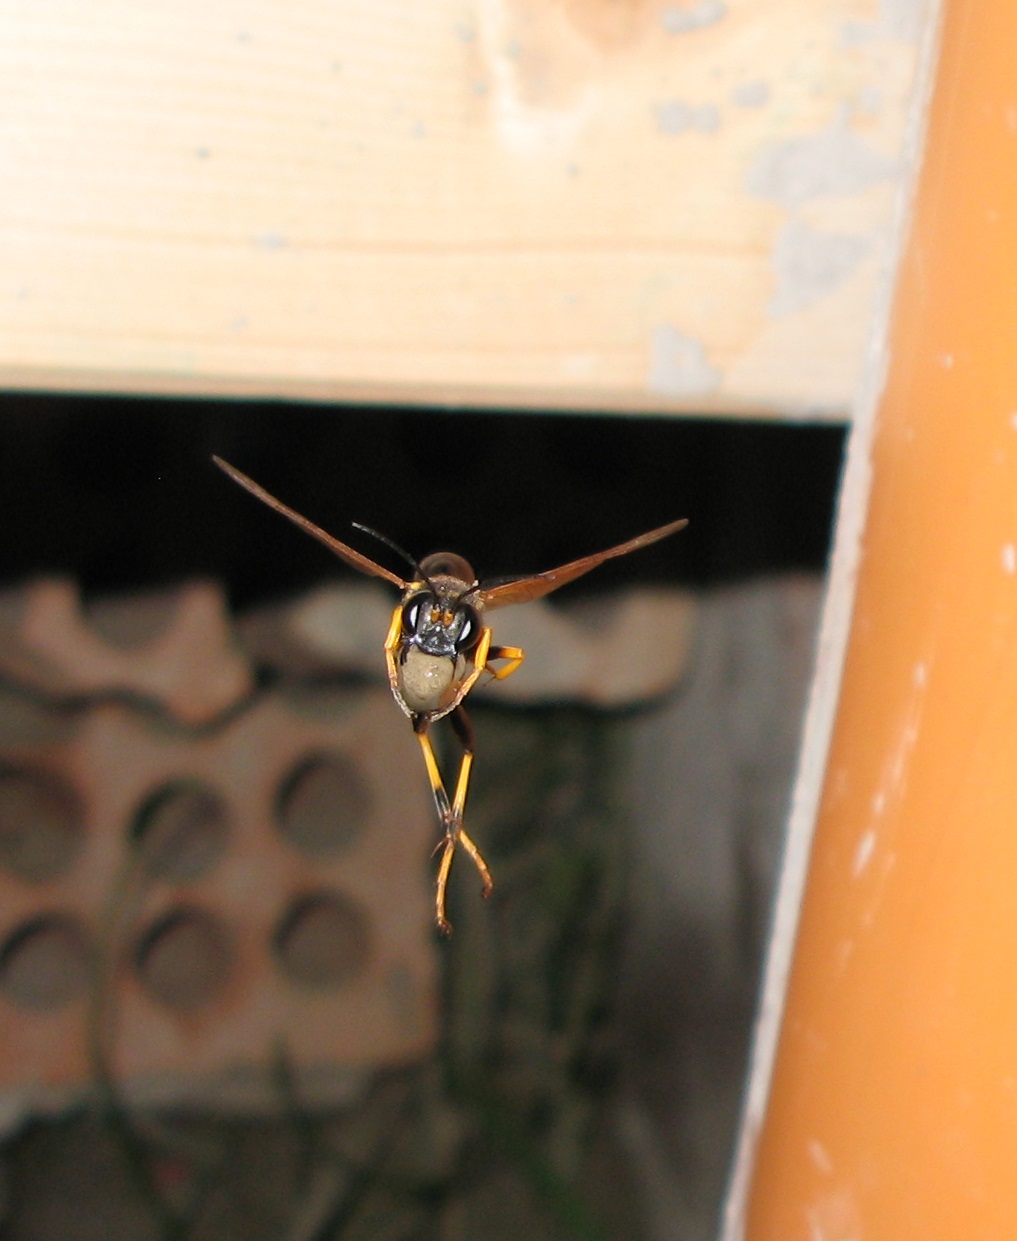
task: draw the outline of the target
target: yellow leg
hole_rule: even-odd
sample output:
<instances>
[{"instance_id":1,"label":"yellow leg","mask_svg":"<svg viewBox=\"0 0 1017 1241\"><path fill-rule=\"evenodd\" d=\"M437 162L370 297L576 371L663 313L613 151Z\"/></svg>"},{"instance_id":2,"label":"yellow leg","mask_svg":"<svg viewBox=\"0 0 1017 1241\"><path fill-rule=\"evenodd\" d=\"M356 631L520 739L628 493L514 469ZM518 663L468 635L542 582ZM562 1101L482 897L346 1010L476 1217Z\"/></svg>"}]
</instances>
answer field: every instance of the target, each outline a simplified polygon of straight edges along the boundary
<instances>
[{"instance_id":1,"label":"yellow leg","mask_svg":"<svg viewBox=\"0 0 1017 1241\"><path fill-rule=\"evenodd\" d=\"M464 752L457 783L452 813L454 821L458 824L458 838L478 869L483 882L482 896L487 899L493 890L493 881L488 867L479 850L462 826L466 798L474 755L471 747Z\"/></svg>"},{"instance_id":2,"label":"yellow leg","mask_svg":"<svg viewBox=\"0 0 1017 1241\"><path fill-rule=\"evenodd\" d=\"M473 760L472 731L461 707L454 718L456 732L465 748L457 780L454 801L450 804L430 740L425 730L417 733L438 815L445 832L445 840L439 847L443 850L437 874L435 914L437 926L442 933L449 934L452 928L447 918L445 908L447 884L456 846L460 843L476 866L483 883L482 894L486 899L493 890L493 880L489 869L480 851L463 828L463 817Z\"/></svg>"},{"instance_id":3,"label":"yellow leg","mask_svg":"<svg viewBox=\"0 0 1017 1241\"><path fill-rule=\"evenodd\" d=\"M460 826L457 836L447 834L442 846L442 855L438 870L436 885L436 923L440 932L446 935L451 934L452 926L445 913L447 884L457 842L461 843L473 861L481 875L484 884L482 895L486 900L493 890L493 881L486 863L473 841Z\"/></svg>"},{"instance_id":4,"label":"yellow leg","mask_svg":"<svg viewBox=\"0 0 1017 1241\"><path fill-rule=\"evenodd\" d=\"M401 603L394 609L384 646L385 653L394 652L397 647L402 630L402 605Z\"/></svg>"},{"instance_id":5,"label":"yellow leg","mask_svg":"<svg viewBox=\"0 0 1017 1241\"><path fill-rule=\"evenodd\" d=\"M436 887L436 923L440 932L445 935L451 934L452 927L445 914L445 895L448 878L454 854L456 841L454 837L446 834L442 856L438 871Z\"/></svg>"},{"instance_id":6,"label":"yellow leg","mask_svg":"<svg viewBox=\"0 0 1017 1241\"><path fill-rule=\"evenodd\" d=\"M444 829L448 833L453 824L453 813L440 773L430 740L426 732L417 732L417 737L420 744L431 788L439 818Z\"/></svg>"},{"instance_id":7,"label":"yellow leg","mask_svg":"<svg viewBox=\"0 0 1017 1241\"><path fill-rule=\"evenodd\" d=\"M387 671L391 690L397 701L401 701L399 691L396 654L402 634L402 604L400 603L394 610L384 645Z\"/></svg>"},{"instance_id":8,"label":"yellow leg","mask_svg":"<svg viewBox=\"0 0 1017 1241\"><path fill-rule=\"evenodd\" d=\"M481 853L463 827L465 804L474 757L474 738L472 726L464 708L460 705L451 717L451 722L463 748L463 754L454 797L452 815L457 828L458 838L477 868L483 882L482 896L487 899L493 889L493 881L488 867Z\"/></svg>"},{"instance_id":9,"label":"yellow leg","mask_svg":"<svg viewBox=\"0 0 1017 1241\"><path fill-rule=\"evenodd\" d=\"M442 933L449 934L452 928L446 916L446 889L456 847L460 842L480 874L483 884L482 894L486 899L493 890L493 880L485 859L463 827L463 819L474 755L473 732L466 714L460 704L450 718L464 751L456 783L454 799L450 802L427 731L427 721L419 721L417 734L439 819L445 832L436 884L435 922ZM495 679L501 680L512 674L525 659L521 648L491 646L491 629L485 628L473 654L474 666L462 686L460 702L468 693L482 672L489 671ZM385 644L385 650L390 679L394 687L396 674L396 653L401 635L402 616L400 607L395 610ZM490 666L491 658L509 661L498 670Z\"/></svg>"},{"instance_id":10,"label":"yellow leg","mask_svg":"<svg viewBox=\"0 0 1017 1241\"><path fill-rule=\"evenodd\" d=\"M486 670L497 680L504 680L518 669L525 660L525 651L519 647L491 646L487 654ZM490 659L504 659L508 661L504 667L497 669L490 666Z\"/></svg>"},{"instance_id":11,"label":"yellow leg","mask_svg":"<svg viewBox=\"0 0 1017 1241\"><path fill-rule=\"evenodd\" d=\"M471 748L465 752L462 759L458 777L452 809L452 815L454 820L462 825L466 797L473 760L473 753Z\"/></svg>"},{"instance_id":12,"label":"yellow leg","mask_svg":"<svg viewBox=\"0 0 1017 1241\"><path fill-rule=\"evenodd\" d=\"M480 851L464 829L460 825L459 840L474 863L482 879L483 885L481 896L486 900L493 891L494 885L490 871Z\"/></svg>"},{"instance_id":13,"label":"yellow leg","mask_svg":"<svg viewBox=\"0 0 1017 1241\"><path fill-rule=\"evenodd\" d=\"M420 744L439 819L445 832L442 855L437 876L435 913L437 928L446 936L453 930L445 914L445 894L455 849L460 833L458 822L453 814L429 738L425 732L418 732L417 736Z\"/></svg>"},{"instance_id":14,"label":"yellow leg","mask_svg":"<svg viewBox=\"0 0 1017 1241\"><path fill-rule=\"evenodd\" d=\"M491 645L492 630L486 627L482 629L481 636L472 655L473 663L472 669L462 682L458 690L458 699L460 703L467 697L481 674L486 669L488 656Z\"/></svg>"}]
</instances>

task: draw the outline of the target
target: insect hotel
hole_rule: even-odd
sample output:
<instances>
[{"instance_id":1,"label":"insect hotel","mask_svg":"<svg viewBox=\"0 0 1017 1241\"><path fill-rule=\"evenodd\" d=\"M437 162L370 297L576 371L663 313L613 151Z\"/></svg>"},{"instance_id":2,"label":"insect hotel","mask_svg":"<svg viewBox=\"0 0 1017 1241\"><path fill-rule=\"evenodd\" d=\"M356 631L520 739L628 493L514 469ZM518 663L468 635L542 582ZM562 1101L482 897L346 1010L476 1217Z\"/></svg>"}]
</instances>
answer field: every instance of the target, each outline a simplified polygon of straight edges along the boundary
<instances>
[{"instance_id":1,"label":"insect hotel","mask_svg":"<svg viewBox=\"0 0 1017 1241\"><path fill-rule=\"evenodd\" d=\"M1012 733L1017 556L1012 52L1017 18L1006 0L436 0L66 4L0 10L0 479L4 500L0 630L0 1231L13 1238L519 1238L724 1241L1017 1235L1012 1165L1016 1009L1005 969L1017 936Z\"/></svg>"}]
</instances>

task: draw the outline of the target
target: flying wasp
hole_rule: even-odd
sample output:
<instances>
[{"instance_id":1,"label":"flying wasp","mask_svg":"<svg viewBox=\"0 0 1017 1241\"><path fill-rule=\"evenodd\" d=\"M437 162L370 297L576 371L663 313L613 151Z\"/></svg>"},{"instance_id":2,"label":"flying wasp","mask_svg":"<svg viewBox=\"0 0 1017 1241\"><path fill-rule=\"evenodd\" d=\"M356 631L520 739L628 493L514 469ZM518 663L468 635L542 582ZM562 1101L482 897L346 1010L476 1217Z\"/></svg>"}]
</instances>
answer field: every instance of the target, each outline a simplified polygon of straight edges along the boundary
<instances>
[{"instance_id":1,"label":"flying wasp","mask_svg":"<svg viewBox=\"0 0 1017 1241\"><path fill-rule=\"evenodd\" d=\"M271 495L245 474L215 455L215 464L245 489L315 538L352 567L393 584L401 591L401 600L394 610L384 646L389 683L396 702L410 720L419 743L444 836L436 884L435 913L438 929L446 935L452 930L445 911L447 882L456 846L461 844L478 869L486 898L494 890L490 869L462 823L475 748L473 727L462 704L483 673L502 681L520 667L525 656L521 648L494 644L485 613L496 608L535 600L556 590L610 559L623 556L670 536L687 525L687 519L679 519L610 548L539 574L482 583L466 560L455 553L435 553L418 562L383 535L357 523L352 525L385 543L411 566L413 576L407 581L331 535ZM463 752L452 798L447 793L429 736L430 725L448 715Z\"/></svg>"}]
</instances>

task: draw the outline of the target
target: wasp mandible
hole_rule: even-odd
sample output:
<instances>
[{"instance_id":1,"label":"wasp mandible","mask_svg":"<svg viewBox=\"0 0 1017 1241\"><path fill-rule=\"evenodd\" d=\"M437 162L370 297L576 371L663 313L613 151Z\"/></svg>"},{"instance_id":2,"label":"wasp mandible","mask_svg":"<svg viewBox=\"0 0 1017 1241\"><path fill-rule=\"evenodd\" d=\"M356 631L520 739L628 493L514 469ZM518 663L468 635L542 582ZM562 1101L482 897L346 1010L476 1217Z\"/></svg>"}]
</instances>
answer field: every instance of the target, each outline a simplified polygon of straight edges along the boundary
<instances>
[{"instance_id":1,"label":"wasp mandible","mask_svg":"<svg viewBox=\"0 0 1017 1241\"><path fill-rule=\"evenodd\" d=\"M452 930L445 911L446 886L456 846L461 844L480 872L485 898L494 890L490 869L462 823L474 754L474 731L462 704L482 674L488 673L496 680L504 680L521 666L525 656L521 648L494 644L485 613L496 608L535 600L556 590L612 558L623 556L670 536L688 524L681 518L610 548L538 574L482 583L466 560L455 553L435 553L418 562L387 537L357 523L352 524L386 544L412 567L412 577L407 581L331 535L271 495L242 472L215 455L215 464L245 489L315 538L352 567L393 584L401 591L401 600L394 610L384 646L389 682L395 700L410 720L421 748L443 835L436 885L435 913L438 929L446 935ZM448 796L428 733L432 723L448 715L463 752L453 796Z\"/></svg>"}]
</instances>

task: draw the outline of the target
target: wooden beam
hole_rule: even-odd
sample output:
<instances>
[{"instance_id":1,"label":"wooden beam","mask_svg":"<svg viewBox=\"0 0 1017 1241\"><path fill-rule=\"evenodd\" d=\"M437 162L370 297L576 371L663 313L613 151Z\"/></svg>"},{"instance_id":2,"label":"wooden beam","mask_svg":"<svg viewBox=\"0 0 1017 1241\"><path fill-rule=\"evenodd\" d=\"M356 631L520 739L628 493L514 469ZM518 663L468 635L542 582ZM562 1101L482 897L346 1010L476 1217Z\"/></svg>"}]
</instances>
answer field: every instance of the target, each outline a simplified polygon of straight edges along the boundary
<instances>
[{"instance_id":1,"label":"wooden beam","mask_svg":"<svg viewBox=\"0 0 1017 1241\"><path fill-rule=\"evenodd\" d=\"M94 0L54 0L0 11L0 385L576 408L846 416L860 366L902 155L902 141L925 5L878 6L868 0L317 0Z\"/></svg>"}]
</instances>

